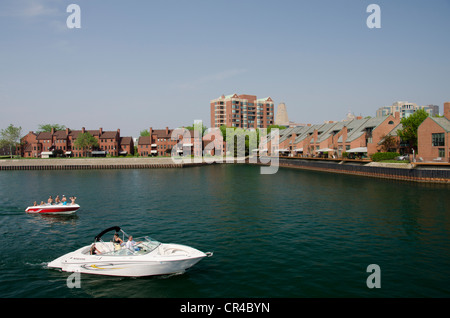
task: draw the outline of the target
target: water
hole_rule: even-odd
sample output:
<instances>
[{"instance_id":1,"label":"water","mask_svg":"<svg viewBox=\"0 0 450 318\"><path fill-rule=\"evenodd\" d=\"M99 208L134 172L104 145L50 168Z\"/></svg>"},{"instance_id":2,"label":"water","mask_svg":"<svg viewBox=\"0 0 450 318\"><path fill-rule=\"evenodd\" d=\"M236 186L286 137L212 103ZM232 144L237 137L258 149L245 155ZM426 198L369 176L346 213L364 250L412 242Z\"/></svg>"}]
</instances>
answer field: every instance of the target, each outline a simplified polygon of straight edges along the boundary
<instances>
[{"instance_id":1,"label":"water","mask_svg":"<svg viewBox=\"0 0 450 318\"><path fill-rule=\"evenodd\" d=\"M179 169L59 171L3 171L0 176L0 297L48 298L85 297L156 297L161 298L224 297L450 297L450 207L449 187L282 168L274 175L261 175L257 166L223 165ZM105 228L120 225L126 232L135 236L149 235L162 242L187 244L203 251L213 251L215 256L203 260L184 274L141 278L126 278L82 275L80 288L69 289L65 283L70 274L47 268L45 264L61 255L91 243L95 235ZM27 215L23 210L35 200L44 200L57 194L78 197L77 202L83 207L73 216ZM369 289L366 284L368 264L378 264L381 269L381 289Z\"/></svg>"}]
</instances>

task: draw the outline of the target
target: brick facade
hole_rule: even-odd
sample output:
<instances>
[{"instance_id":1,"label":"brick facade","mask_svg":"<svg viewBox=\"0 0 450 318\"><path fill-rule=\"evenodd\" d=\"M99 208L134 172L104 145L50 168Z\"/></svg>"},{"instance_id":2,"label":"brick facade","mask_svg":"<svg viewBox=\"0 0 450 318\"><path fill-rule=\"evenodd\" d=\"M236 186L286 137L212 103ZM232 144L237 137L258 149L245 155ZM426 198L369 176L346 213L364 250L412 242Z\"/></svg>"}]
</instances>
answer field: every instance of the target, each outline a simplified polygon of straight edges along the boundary
<instances>
[{"instance_id":1,"label":"brick facade","mask_svg":"<svg viewBox=\"0 0 450 318\"><path fill-rule=\"evenodd\" d=\"M59 152L62 156L75 157L83 157L92 155L94 153L98 153L101 155L109 155L114 156L130 154L134 154L134 147L132 137L120 137L120 128L116 131L105 131L101 128L97 130L86 130L84 127L80 130L73 130L67 129L58 131L42 132L38 133L30 132L21 139L22 146L20 148L21 156L26 157L42 157L47 156L55 151ZM79 134L88 132L97 139L98 145L95 149L81 149L74 144Z\"/></svg>"},{"instance_id":2,"label":"brick facade","mask_svg":"<svg viewBox=\"0 0 450 318\"><path fill-rule=\"evenodd\" d=\"M422 161L450 162L450 145L449 147L450 139L450 102L446 102L444 105L444 117L427 117L418 128L418 152L417 157Z\"/></svg>"}]
</instances>

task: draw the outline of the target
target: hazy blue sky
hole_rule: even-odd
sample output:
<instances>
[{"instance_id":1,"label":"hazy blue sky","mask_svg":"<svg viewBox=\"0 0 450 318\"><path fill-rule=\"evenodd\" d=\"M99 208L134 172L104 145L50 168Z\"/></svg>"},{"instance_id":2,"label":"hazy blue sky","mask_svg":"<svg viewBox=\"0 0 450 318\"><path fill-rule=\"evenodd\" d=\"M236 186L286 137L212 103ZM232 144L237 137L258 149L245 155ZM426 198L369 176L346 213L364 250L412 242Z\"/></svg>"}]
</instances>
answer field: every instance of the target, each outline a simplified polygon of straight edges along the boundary
<instances>
[{"instance_id":1,"label":"hazy blue sky","mask_svg":"<svg viewBox=\"0 0 450 318\"><path fill-rule=\"evenodd\" d=\"M441 112L443 103L450 100L450 0L421 1L407 0L376 1L348 0L311 1L213 0L159 1L139 0L0 0L0 129L11 123L22 127L25 133L45 123L63 124L73 129L81 128L114 130L120 128L123 135L137 136L142 129L191 125L197 118L210 125L209 101L223 94L252 94L261 97L271 96L275 103L285 102L291 121L303 123L320 123L326 120L342 120L349 110L357 115L374 116L377 108L403 99L420 105L438 104ZM71 2L81 6L81 29L68 29L66 8ZM381 29L368 29L366 6L376 2L381 8Z\"/></svg>"}]
</instances>

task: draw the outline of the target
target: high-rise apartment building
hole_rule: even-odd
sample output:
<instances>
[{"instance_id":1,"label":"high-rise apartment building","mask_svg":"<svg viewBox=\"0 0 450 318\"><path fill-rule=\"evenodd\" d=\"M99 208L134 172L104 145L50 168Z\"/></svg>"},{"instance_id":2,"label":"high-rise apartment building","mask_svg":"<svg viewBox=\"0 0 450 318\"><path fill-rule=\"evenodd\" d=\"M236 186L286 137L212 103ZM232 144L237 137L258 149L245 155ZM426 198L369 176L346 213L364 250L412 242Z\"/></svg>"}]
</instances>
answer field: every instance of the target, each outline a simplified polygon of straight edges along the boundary
<instances>
[{"instance_id":1,"label":"high-rise apartment building","mask_svg":"<svg viewBox=\"0 0 450 318\"><path fill-rule=\"evenodd\" d=\"M233 94L228 96L223 95L215 99L210 101L211 119L211 127L219 127L223 125L228 127L251 128L266 128L270 125L274 125L274 102L270 97L258 99L255 95L241 95Z\"/></svg>"},{"instance_id":2,"label":"high-rise apartment building","mask_svg":"<svg viewBox=\"0 0 450 318\"><path fill-rule=\"evenodd\" d=\"M398 101L389 106L380 107L377 111L375 116L379 117L396 114L395 113L400 112L400 118L407 117L412 114L419 109L424 109L430 116L439 115L439 106L435 105L418 106L416 103L412 103L404 101Z\"/></svg>"}]
</instances>

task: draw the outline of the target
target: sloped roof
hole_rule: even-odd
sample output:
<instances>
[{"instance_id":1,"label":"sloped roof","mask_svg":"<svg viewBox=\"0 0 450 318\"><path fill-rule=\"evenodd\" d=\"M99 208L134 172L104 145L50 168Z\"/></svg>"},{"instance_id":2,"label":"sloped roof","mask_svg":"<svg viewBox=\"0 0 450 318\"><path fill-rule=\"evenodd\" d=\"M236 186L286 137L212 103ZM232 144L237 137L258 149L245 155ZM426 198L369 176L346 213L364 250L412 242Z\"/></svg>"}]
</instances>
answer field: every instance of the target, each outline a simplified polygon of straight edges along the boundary
<instances>
[{"instance_id":1,"label":"sloped roof","mask_svg":"<svg viewBox=\"0 0 450 318\"><path fill-rule=\"evenodd\" d=\"M138 144L141 145L150 145L151 143L151 141L150 136L140 136L138 140Z\"/></svg>"},{"instance_id":2,"label":"sloped roof","mask_svg":"<svg viewBox=\"0 0 450 318\"><path fill-rule=\"evenodd\" d=\"M112 139L116 138L116 137L118 133L117 131L103 131L103 132L99 138L102 139ZM99 136L99 131L98 134Z\"/></svg>"},{"instance_id":3,"label":"sloped roof","mask_svg":"<svg viewBox=\"0 0 450 318\"><path fill-rule=\"evenodd\" d=\"M171 137L171 136L173 129L168 129L168 131L166 134L166 129L155 129L157 130L152 130L152 136L155 135L158 137L156 138L167 138Z\"/></svg>"},{"instance_id":4,"label":"sloped roof","mask_svg":"<svg viewBox=\"0 0 450 318\"><path fill-rule=\"evenodd\" d=\"M128 145L132 144L133 139L131 138L133 137L122 137L121 136L120 141L121 146L122 144L124 145Z\"/></svg>"},{"instance_id":5,"label":"sloped roof","mask_svg":"<svg viewBox=\"0 0 450 318\"><path fill-rule=\"evenodd\" d=\"M430 118L434 121L440 126L447 132L450 132L450 120L444 117L428 117Z\"/></svg>"},{"instance_id":6,"label":"sloped roof","mask_svg":"<svg viewBox=\"0 0 450 318\"><path fill-rule=\"evenodd\" d=\"M36 138L37 140L52 139L52 135L51 132L40 132L37 136Z\"/></svg>"},{"instance_id":7,"label":"sloped roof","mask_svg":"<svg viewBox=\"0 0 450 318\"><path fill-rule=\"evenodd\" d=\"M381 116L379 117L374 117L367 119L361 119L362 122L357 129L354 129L351 134L347 136L346 142L350 142L356 139L364 134L366 128L375 128L385 121L389 116ZM352 121L356 121L358 120L354 120Z\"/></svg>"}]
</instances>

